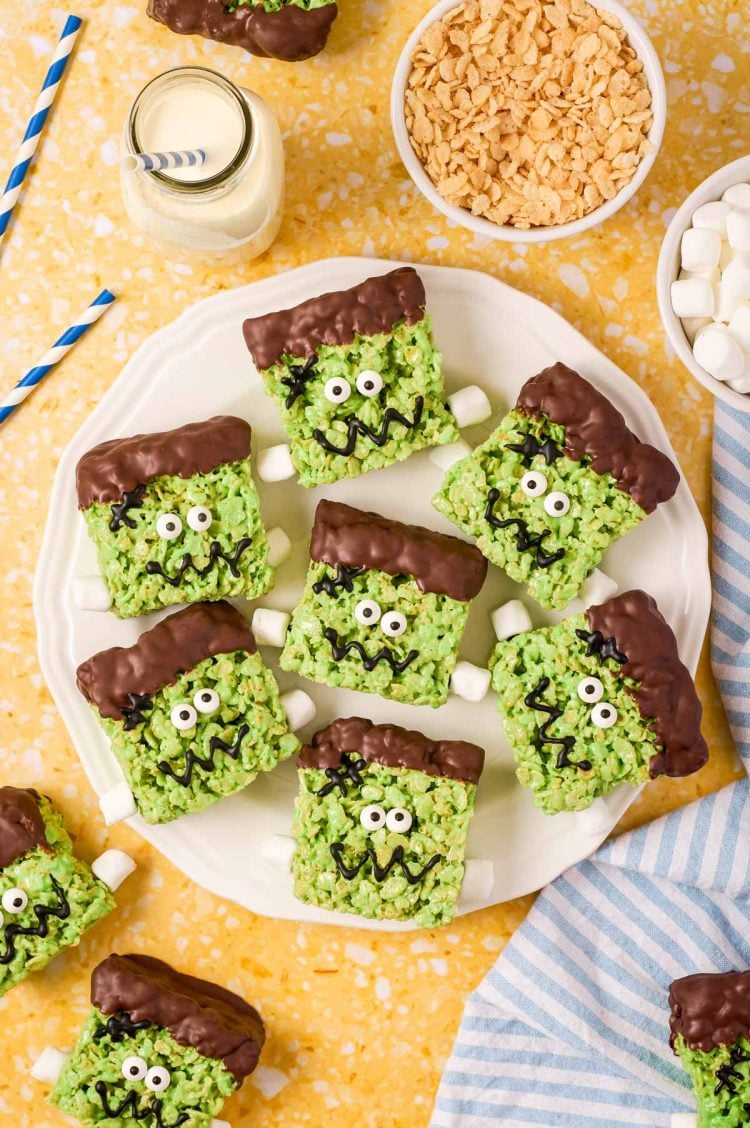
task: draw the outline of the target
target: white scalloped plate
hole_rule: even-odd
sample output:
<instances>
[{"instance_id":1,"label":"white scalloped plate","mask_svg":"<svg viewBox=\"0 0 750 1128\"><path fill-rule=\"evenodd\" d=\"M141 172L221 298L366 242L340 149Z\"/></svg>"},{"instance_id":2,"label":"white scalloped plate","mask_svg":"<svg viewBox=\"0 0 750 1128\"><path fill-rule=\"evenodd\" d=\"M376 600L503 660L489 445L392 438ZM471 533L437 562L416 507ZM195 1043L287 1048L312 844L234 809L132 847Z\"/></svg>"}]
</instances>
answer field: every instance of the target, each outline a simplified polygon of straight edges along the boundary
<instances>
[{"instance_id":1,"label":"white scalloped plate","mask_svg":"<svg viewBox=\"0 0 750 1128\"><path fill-rule=\"evenodd\" d=\"M161 615L122 623L109 613L82 612L73 605L73 578L95 572L94 553L76 506L74 472L78 457L100 441L137 432L170 428L220 412L242 415L252 422L254 451L284 438L275 406L265 395L241 337L242 318L293 304L325 290L346 287L399 263L345 257L321 261L204 300L144 342L65 451L56 478L33 592L42 669L95 791L100 795L123 778L103 734L75 685L76 664L101 648L130 644ZM488 753L469 841L469 856L494 861L494 887L486 901L461 905L462 913L535 891L597 848L636 794L626 786L585 814L548 817L538 812L517 782L492 695L476 706L454 698L438 710L393 704L372 695L305 684L318 706L317 727L352 712L417 728L432 737L467 738L482 744ZM484 438L527 378L559 358L580 371L619 407L636 434L675 457L664 428L646 396L628 377L552 310L488 275L467 270L421 266L438 344L444 354L448 390L476 381L486 390L496 411L492 421L466 436L472 444ZM151 827L135 817L131 825L195 882L262 915L390 930L411 926L367 921L306 906L293 898L290 878L261 859L261 846L269 834L289 834L296 783L294 764L286 763L233 798L167 826ZM624 588L639 586L651 592L678 636L682 658L694 671L708 619L710 598L706 532L697 508L684 481L674 498L610 551L603 567ZM295 547L264 604L290 609L302 584L307 558L307 540L315 505L322 495L449 532L456 531L430 507L430 498L439 485L441 474L424 451L396 466L337 486L305 491L292 482L259 486L266 525L283 524ZM515 585L492 567L485 588L473 606L461 656L478 663L486 663L493 641L488 612L500 602L520 594ZM276 652L265 652L284 689L300 681L278 671Z\"/></svg>"}]
</instances>

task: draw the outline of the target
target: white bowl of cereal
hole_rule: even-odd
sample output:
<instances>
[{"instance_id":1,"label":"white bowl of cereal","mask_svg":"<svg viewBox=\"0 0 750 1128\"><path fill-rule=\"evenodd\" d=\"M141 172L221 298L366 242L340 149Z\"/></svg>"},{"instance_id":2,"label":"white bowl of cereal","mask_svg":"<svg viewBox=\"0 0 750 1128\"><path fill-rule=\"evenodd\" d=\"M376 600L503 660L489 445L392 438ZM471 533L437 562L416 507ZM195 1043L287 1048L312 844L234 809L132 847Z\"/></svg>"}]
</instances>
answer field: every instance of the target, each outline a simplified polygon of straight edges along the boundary
<instances>
[{"instance_id":1,"label":"white bowl of cereal","mask_svg":"<svg viewBox=\"0 0 750 1128\"><path fill-rule=\"evenodd\" d=\"M718 398L744 412L750 412L750 248L732 247L729 236L737 244L748 240L727 231L728 210L715 206L722 202L732 210L747 213L745 231L750 223L750 160L749 155L723 166L704 181L690 194L674 216L664 237L657 266L657 299L664 328L677 355L696 380ZM733 261L739 264L741 274L745 275L745 285L726 284L725 269ZM689 282L694 284L679 292L672 288L676 282ZM737 349L736 344L744 355L744 370L740 373ZM710 234L694 236L683 242L686 232L695 230ZM702 341L697 360L692 348L700 336ZM719 265L713 266L717 242L719 247ZM718 374L712 376L700 359ZM702 269L683 270L683 262L689 267ZM707 298L710 306L700 305ZM688 316L692 310L699 311L692 317ZM673 296L677 303L677 313L673 304Z\"/></svg>"},{"instance_id":2,"label":"white bowl of cereal","mask_svg":"<svg viewBox=\"0 0 750 1128\"><path fill-rule=\"evenodd\" d=\"M400 156L418 190L450 220L482 236L512 242L541 243L578 235L608 219L630 199L647 177L660 147L666 118L666 91L659 59L644 29L617 0L523 0L518 13L509 12L508 0L440 0L409 36L396 66L391 93L391 124Z\"/></svg>"}]
</instances>

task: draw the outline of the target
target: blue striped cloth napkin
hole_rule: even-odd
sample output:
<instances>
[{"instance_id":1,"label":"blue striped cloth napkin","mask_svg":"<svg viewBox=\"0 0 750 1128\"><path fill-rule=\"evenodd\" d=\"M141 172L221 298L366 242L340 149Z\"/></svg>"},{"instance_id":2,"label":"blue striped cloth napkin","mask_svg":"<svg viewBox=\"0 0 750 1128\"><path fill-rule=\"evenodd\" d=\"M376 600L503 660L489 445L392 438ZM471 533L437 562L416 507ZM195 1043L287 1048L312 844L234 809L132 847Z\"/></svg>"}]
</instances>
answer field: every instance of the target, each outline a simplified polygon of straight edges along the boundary
<instances>
[{"instance_id":1,"label":"blue striped cloth napkin","mask_svg":"<svg viewBox=\"0 0 750 1128\"><path fill-rule=\"evenodd\" d=\"M750 781L745 779L603 846L594 857L569 870L544 890L488 976L468 1000L454 1048L439 1089L431 1128L467 1128L487 1124L557 1128L667 1128L695 1123L687 1114L695 1108L689 1081L668 1046L668 986L674 978L696 972L750 968ZM750 418L717 402L714 431L713 490L714 584L712 662L736 744L747 769L750 762Z\"/></svg>"}]
</instances>

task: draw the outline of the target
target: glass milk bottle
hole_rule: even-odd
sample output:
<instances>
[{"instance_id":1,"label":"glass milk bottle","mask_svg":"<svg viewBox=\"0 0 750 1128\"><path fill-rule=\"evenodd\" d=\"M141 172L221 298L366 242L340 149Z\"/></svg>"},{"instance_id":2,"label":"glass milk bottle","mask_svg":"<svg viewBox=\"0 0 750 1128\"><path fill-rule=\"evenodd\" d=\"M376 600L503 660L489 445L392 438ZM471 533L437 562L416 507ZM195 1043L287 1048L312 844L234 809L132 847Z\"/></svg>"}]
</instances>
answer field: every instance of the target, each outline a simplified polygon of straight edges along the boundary
<instances>
[{"instance_id":1,"label":"glass milk bottle","mask_svg":"<svg viewBox=\"0 0 750 1128\"><path fill-rule=\"evenodd\" d=\"M212 255L235 260L256 258L273 243L281 224L284 192L284 153L278 124L265 102L255 93L242 89L208 68L186 67L172 70L155 78L137 95L123 133L121 181L124 204L131 221L157 243L205 256ZM128 171L124 166L127 157L137 153L169 152L202 149L206 154L205 164L159 171Z\"/></svg>"}]
</instances>

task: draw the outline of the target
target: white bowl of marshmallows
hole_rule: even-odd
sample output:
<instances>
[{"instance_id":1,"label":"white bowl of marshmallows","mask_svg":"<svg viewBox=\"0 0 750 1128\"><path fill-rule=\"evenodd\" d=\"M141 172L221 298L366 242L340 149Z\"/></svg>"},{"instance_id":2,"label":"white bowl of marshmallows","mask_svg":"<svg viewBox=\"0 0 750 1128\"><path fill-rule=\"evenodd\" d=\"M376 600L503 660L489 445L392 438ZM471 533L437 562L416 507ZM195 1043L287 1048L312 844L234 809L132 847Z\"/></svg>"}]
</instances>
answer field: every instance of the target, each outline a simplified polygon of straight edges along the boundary
<instances>
[{"instance_id":1,"label":"white bowl of marshmallows","mask_svg":"<svg viewBox=\"0 0 750 1128\"><path fill-rule=\"evenodd\" d=\"M701 184L687 199L671 221L661 248L657 272L657 296L663 324L676 353L698 381L720 399L738 409L750 413L750 155L723 167Z\"/></svg>"}]
</instances>

